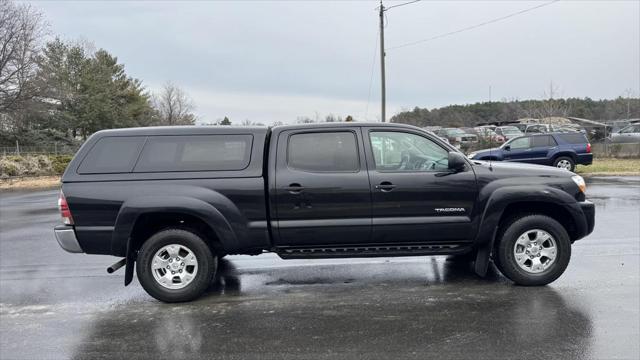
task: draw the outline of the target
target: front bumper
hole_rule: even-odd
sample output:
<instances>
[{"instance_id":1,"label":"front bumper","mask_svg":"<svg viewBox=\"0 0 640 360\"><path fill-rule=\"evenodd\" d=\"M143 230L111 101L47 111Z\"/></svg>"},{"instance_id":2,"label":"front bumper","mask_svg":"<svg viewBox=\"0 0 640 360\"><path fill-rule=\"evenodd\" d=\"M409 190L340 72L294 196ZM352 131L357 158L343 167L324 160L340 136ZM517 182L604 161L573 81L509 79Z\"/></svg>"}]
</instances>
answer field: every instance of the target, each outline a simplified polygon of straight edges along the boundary
<instances>
[{"instance_id":1,"label":"front bumper","mask_svg":"<svg viewBox=\"0 0 640 360\"><path fill-rule=\"evenodd\" d=\"M595 224L595 207L593 203L589 201L585 201L583 202L579 202L580 207L584 215L586 222L587 226L586 233L582 236L586 236L592 232L594 228Z\"/></svg>"},{"instance_id":2,"label":"front bumper","mask_svg":"<svg viewBox=\"0 0 640 360\"><path fill-rule=\"evenodd\" d=\"M73 253L82 253L83 251L78 242L76 237L75 232L72 226L62 225L54 227L54 231L56 239L61 248L68 252Z\"/></svg>"}]
</instances>

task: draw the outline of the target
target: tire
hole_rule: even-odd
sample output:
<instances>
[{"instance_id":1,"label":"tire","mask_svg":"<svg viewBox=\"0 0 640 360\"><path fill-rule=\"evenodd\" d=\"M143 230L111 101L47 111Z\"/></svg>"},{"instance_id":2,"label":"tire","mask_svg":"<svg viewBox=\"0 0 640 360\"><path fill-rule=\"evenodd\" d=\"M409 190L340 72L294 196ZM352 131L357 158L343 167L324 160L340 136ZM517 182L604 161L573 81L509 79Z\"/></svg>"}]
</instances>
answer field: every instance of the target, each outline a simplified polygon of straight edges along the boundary
<instances>
[{"instance_id":1,"label":"tire","mask_svg":"<svg viewBox=\"0 0 640 360\"><path fill-rule=\"evenodd\" d=\"M497 261L493 261L500 271L508 278L519 285L530 286L539 286L549 284L561 276L568 266L571 255L571 243L565 228L555 220L547 216L541 215L527 215L513 219L505 228L499 239L497 250Z\"/></svg>"},{"instance_id":2,"label":"tire","mask_svg":"<svg viewBox=\"0 0 640 360\"><path fill-rule=\"evenodd\" d=\"M137 276L142 286L148 294L160 301L169 303L190 301L199 297L210 285L217 269L217 256L213 255L210 248L200 236L186 229L168 229L156 233L144 242L138 253L136 267Z\"/></svg>"},{"instance_id":3,"label":"tire","mask_svg":"<svg viewBox=\"0 0 640 360\"><path fill-rule=\"evenodd\" d=\"M553 165L555 167L568 170L573 172L575 169L575 162L572 157L562 156L555 159Z\"/></svg>"}]
</instances>

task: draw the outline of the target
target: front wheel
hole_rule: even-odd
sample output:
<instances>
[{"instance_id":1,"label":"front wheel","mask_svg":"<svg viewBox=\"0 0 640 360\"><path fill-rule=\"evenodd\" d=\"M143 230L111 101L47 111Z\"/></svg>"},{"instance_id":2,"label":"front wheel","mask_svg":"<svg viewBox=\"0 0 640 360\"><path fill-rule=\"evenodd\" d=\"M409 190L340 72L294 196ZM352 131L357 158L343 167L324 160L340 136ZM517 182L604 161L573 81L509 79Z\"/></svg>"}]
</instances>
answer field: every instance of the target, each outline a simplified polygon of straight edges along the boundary
<instances>
[{"instance_id":1,"label":"front wheel","mask_svg":"<svg viewBox=\"0 0 640 360\"><path fill-rule=\"evenodd\" d=\"M150 237L142 246L138 254L136 268L138 278L143 288L153 297L164 302L181 302L193 300L201 295L210 285L217 268L217 258L212 254L210 249L201 237L190 231L182 229L167 229L159 232Z\"/></svg>"},{"instance_id":2,"label":"front wheel","mask_svg":"<svg viewBox=\"0 0 640 360\"><path fill-rule=\"evenodd\" d=\"M562 275L568 265L571 254L571 244L568 234L562 225L552 218L542 215L528 215L514 220L506 226L497 248L497 259L495 263L504 275L519 285L532 286L545 285L552 282Z\"/></svg>"}]
</instances>

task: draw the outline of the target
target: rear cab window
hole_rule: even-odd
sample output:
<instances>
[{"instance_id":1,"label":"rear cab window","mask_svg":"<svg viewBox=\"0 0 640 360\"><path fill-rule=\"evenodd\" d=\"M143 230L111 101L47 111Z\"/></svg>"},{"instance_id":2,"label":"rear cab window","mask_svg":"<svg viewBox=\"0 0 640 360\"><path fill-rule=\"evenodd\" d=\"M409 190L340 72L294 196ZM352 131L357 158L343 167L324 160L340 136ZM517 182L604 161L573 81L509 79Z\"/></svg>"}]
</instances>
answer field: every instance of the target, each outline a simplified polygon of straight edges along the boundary
<instances>
[{"instance_id":1,"label":"rear cab window","mask_svg":"<svg viewBox=\"0 0 640 360\"><path fill-rule=\"evenodd\" d=\"M80 174L103 174L126 173L131 172L134 166L145 141L146 137L142 136L122 137L104 137L99 139L84 158L76 171Z\"/></svg>"},{"instance_id":2,"label":"rear cab window","mask_svg":"<svg viewBox=\"0 0 640 360\"><path fill-rule=\"evenodd\" d=\"M253 143L253 136L249 134L226 134L224 135L175 135L129 136L107 136L98 140L78 166L77 173L82 175L95 174L113 174L167 172L229 171L240 171L247 168L251 160L251 154Z\"/></svg>"},{"instance_id":3,"label":"rear cab window","mask_svg":"<svg viewBox=\"0 0 640 360\"><path fill-rule=\"evenodd\" d=\"M144 172L211 171L237 171L245 169L249 164L251 155L252 135L186 135L184 136L150 136L145 144L139 159L133 171L137 173Z\"/></svg>"}]
</instances>

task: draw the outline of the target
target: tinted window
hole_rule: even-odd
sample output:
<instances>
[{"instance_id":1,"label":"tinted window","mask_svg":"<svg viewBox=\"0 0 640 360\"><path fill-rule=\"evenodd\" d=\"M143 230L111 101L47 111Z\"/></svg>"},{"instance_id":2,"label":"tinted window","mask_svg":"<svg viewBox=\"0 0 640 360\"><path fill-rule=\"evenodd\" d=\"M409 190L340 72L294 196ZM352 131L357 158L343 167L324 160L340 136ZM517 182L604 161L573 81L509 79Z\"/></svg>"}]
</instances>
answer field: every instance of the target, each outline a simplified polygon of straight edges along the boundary
<instances>
[{"instance_id":1,"label":"tinted window","mask_svg":"<svg viewBox=\"0 0 640 360\"><path fill-rule=\"evenodd\" d=\"M137 158L144 143L145 137L103 137L95 144L83 160L78 169L78 173L83 174L118 173L124 173L131 172Z\"/></svg>"},{"instance_id":2,"label":"tinted window","mask_svg":"<svg viewBox=\"0 0 640 360\"><path fill-rule=\"evenodd\" d=\"M566 134L562 134L556 135L559 137L565 142L571 144L583 144L588 142L584 135L580 133L564 133Z\"/></svg>"},{"instance_id":3,"label":"tinted window","mask_svg":"<svg viewBox=\"0 0 640 360\"><path fill-rule=\"evenodd\" d=\"M429 139L415 134L400 132L372 132L370 135L372 149L377 170L398 171L442 171L448 169L448 151L444 149Z\"/></svg>"},{"instance_id":4,"label":"tinted window","mask_svg":"<svg viewBox=\"0 0 640 360\"><path fill-rule=\"evenodd\" d=\"M292 135L289 139L287 154L287 162L289 167L301 170L323 172L336 172L357 171L359 168L359 160L356 139L355 135L351 132L328 132L324 133L305 133Z\"/></svg>"},{"instance_id":5,"label":"tinted window","mask_svg":"<svg viewBox=\"0 0 640 360\"><path fill-rule=\"evenodd\" d=\"M196 136L153 136L148 138L138 162L135 167L134 172L162 172L185 171L226 171L241 170L247 167L250 161L252 141L252 135L200 135Z\"/></svg>"},{"instance_id":6,"label":"tinted window","mask_svg":"<svg viewBox=\"0 0 640 360\"><path fill-rule=\"evenodd\" d=\"M551 145L555 145L555 143L551 136L533 136L531 140L531 147L546 147Z\"/></svg>"}]
</instances>

